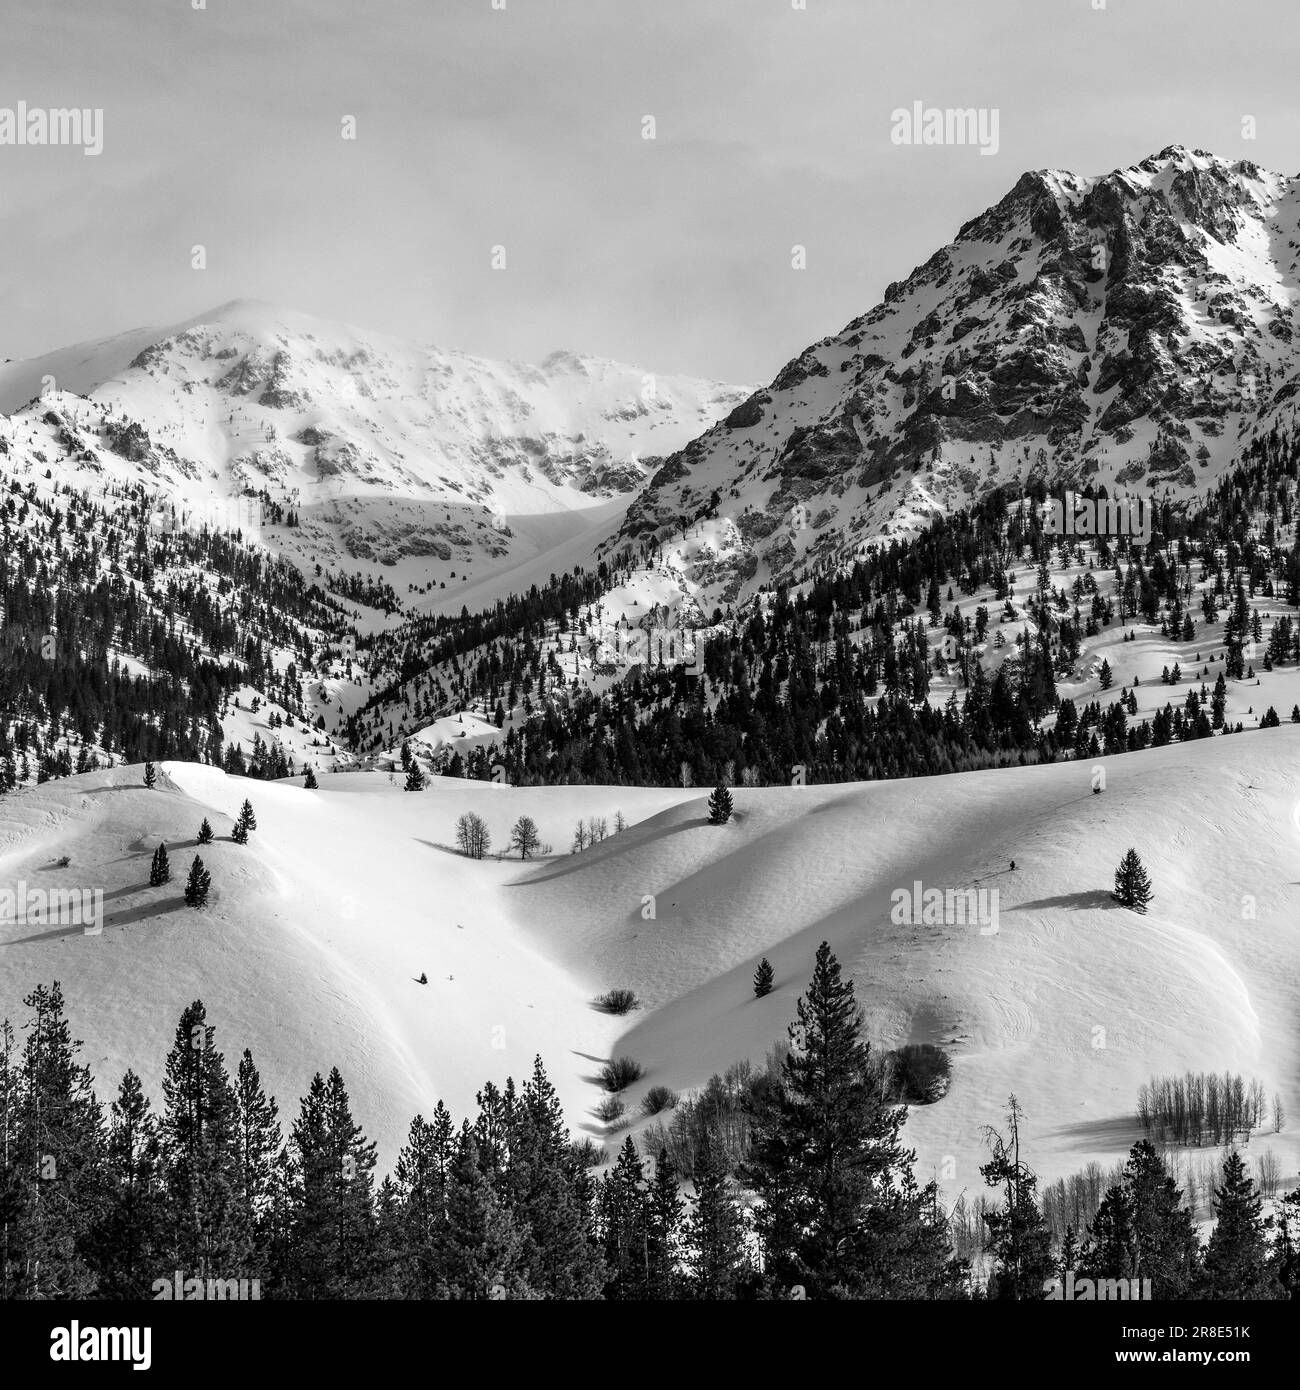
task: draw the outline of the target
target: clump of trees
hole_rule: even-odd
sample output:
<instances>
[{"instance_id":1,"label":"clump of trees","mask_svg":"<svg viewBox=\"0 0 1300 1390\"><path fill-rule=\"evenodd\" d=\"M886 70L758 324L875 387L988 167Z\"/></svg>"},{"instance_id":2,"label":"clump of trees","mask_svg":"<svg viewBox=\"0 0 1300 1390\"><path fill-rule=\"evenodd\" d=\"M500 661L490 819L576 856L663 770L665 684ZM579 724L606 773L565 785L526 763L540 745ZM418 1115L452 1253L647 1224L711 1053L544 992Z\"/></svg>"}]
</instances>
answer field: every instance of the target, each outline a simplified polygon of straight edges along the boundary
<instances>
[{"instance_id":1,"label":"clump of trees","mask_svg":"<svg viewBox=\"0 0 1300 1390\"><path fill-rule=\"evenodd\" d=\"M1196 1145L1225 1145L1265 1125L1268 1104L1263 1086L1257 1079L1247 1084L1240 1074L1188 1073L1181 1077L1169 1076L1156 1077L1139 1088L1137 1118L1144 1132L1159 1144Z\"/></svg>"},{"instance_id":2,"label":"clump of trees","mask_svg":"<svg viewBox=\"0 0 1300 1390\"><path fill-rule=\"evenodd\" d=\"M481 816L473 812L466 812L459 817L456 824L456 843L461 852L471 858L482 859L489 849L491 841L487 825Z\"/></svg>"}]
</instances>

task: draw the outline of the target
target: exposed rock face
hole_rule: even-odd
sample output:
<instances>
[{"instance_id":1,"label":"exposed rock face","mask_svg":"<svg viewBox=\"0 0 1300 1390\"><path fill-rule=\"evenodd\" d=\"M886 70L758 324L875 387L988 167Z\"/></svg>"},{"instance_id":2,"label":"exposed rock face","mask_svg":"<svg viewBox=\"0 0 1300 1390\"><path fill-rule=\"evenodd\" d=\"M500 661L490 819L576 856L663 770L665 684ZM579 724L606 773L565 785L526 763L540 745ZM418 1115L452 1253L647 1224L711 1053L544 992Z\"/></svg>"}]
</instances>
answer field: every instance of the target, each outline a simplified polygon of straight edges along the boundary
<instances>
[{"instance_id":1,"label":"exposed rock face","mask_svg":"<svg viewBox=\"0 0 1300 1390\"><path fill-rule=\"evenodd\" d=\"M1139 164L1096 179L1045 171L1024 174L1010 192L840 333L808 348L711 430L666 461L628 512L626 536L681 528L720 490L724 515L768 516L770 531L747 520L732 571L752 551L754 583L798 574L813 555L830 555L827 527L844 536L883 536L892 517L906 529L999 483L1024 483L1030 477L1184 494L1207 487L1230 462L1242 438L1292 407L1298 368L1290 349L1300 291L1300 183L1240 162L1172 146ZM778 521L797 507L820 522L778 534Z\"/></svg>"}]
</instances>

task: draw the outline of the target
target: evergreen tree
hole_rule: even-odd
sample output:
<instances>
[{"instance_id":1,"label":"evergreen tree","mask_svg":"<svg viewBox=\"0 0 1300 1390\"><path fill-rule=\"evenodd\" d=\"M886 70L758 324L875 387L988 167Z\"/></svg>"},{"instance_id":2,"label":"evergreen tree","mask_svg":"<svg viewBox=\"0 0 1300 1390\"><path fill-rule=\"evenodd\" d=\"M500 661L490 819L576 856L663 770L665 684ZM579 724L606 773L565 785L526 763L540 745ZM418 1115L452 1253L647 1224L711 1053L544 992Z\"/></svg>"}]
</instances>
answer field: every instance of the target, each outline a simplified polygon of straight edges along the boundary
<instances>
[{"instance_id":1,"label":"evergreen tree","mask_svg":"<svg viewBox=\"0 0 1300 1390\"><path fill-rule=\"evenodd\" d=\"M796 1022L789 1029L792 1048L782 1064L781 1083L754 1107L750 1156L740 1175L762 1200L756 1223L769 1283L781 1290L800 1284L808 1298L890 1296L889 1264L882 1250L907 1250L908 1256L898 1274L910 1283L947 1287L955 1275L937 1220L935 1188L918 1189L910 1175L912 1156L903 1150L897 1137L906 1112L885 1106L863 1031L862 1013L826 942L818 948L812 983L796 1005Z\"/></svg>"},{"instance_id":2,"label":"evergreen tree","mask_svg":"<svg viewBox=\"0 0 1300 1390\"><path fill-rule=\"evenodd\" d=\"M425 789L426 780L417 762L412 761L404 783L404 790L411 792L418 792Z\"/></svg>"},{"instance_id":3,"label":"evergreen tree","mask_svg":"<svg viewBox=\"0 0 1300 1390\"><path fill-rule=\"evenodd\" d=\"M209 844L213 841L214 835L211 825L206 816L202 822L197 837L197 843L201 845Z\"/></svg>"},{"instance_id":4,"label":"evergreen tree","mask_svg":"<svg viewBox=\"0 0 1300 1390\"><path fill-rule=\"evenodd\" d=\"M265 1094L251 1052L245 1048L238 1065L235 1083L236 1119L236 1139L238 1159L238 1191L245 1225L250 1234L259 1257L269 1245L268 1229L274 1193L276 1162L282 1146L282 1135L276 1101ZM255 1271L260 1277L269 1272L258 1257Z\"/></svg>"},{"instance_id":5,"label":"evergreen tree","mask_svg":"<svg viewBox=\"0 0 1300 1390\"><path fill-rule=\"evenodd\" d=\"M742 1214L733 1194L727 1173L718 1156L716 1144L712 1135L706 1135L695 1165L695 1199L685 1230L691 1296L700 1300L729 1300L735 1298L739 1287L751 1274L744 1242L744 1228Z\"/></svg>"},{"instance_id":6,"label":"evergreen tree","mask_svg":"<svg viewBox=\"0 0 1300 1390\"><path fill-rule=\"evenodd\" d=\"M605 1279L600 1257L590 1232L591 1178L574 1160L560 1102L539 1057L535 1058L532 1077L523 1085L516 1104L510 1105L505 1123L507 1159L497 1185L521 1239L521 1270L531 1291L544 1298L583 1299L598 1297Z\"/></svg>"},{"instance_id":7,"label":"evergreen tree","mask_svg":"<svg viewBox=\"0 0 1300 1390\"><path fill-rule=\"evenodd\" d=\"M313 790L318 789L318 782L312 765L308 764L305 771L304 784L304 789Z\"/></svg>"},{"instance_id":8,"label":"evergreen tree","mask_svg":"<svg viewBox=\"0 0 1300 1390\"><path fill-rule=\"evenodd\" d=\"M678 1297L680 1281L678 1273L681 1251L682 1220L684 1204L679 1194L677 1172L665 1148L661 1148L656 1160L654 1177L646 1195L647 1232L646 1239L646 1259L647 1263L646 1298L663 1301Z\"/></svg>"},{"instance_id":9,"label":"evergreen tree","mask_svg":"<svg viewBox=\"0 0 1300 1390\"><path fill-rule=\"evenodd\" d=\"M39 986L22 1001L30 1012L27 1035L16 1071L16 1100L8 1160L14 1171L13 1207L16 1219L5 1233L5 1288L10 1296L47 1299L88 1297L95 1291L92 1267L95 1229L104 1212L106 1193L104 1118L87 1068L76 1059L82 1042L71 1037L60 984Z\"/></svg>"},{"instance_id":10,"label":"evergreen tree","mask_svg":"<svg viewBox=\"0 0 1300 1390\"><path fill-rule=\"evenodd\" d=\"M625 1140L614 1165L602 1180L598 1205L598 1219L607 1274L604 1298L616 1300L635 1300L645 1297L649 1281L648 1260L648 1232L649 1218L642 1165L630 1134Z\"/></svg>"},{"instance_id":11,"label":"evergreen tree","mask_svg":"<svg viewBox=\"0 0 1300 1390\"><path fill-rule=\"evenodd\" d=\"M211 886L211 876L204 866L201 857L196 855L192 863L184 892L184 902L192 908L202 908L206 905Z\"/></svg>"},{"instance_id":12,"label":"evergreen tree","mask_svg":"<svg viewBox=\"0 0 1300 1390\"><path fill-rule=\"evenodd\" d=\"M406 1296L422 1299L435 1298L439 1279L437 1262L444 1234L451 1168L457 1152L457 1139L452 1119L444 1104L439 1100L431 1123L417 1115L411 1124L406 1144L399 1153L393 1179L398 1207L397 1256L399 1285Z\"/></svg>"},{"instance_id":13,"label":"evergreen tree","mask_svg":"<svg viewBox=\"0 0 1300 1390\"><path fill-rule=\"evenodd\" d=\"M1191 1215L1182 1204L1182 1195L1150 1141L1142 1140L1132 1148L1120 1183L1108 1191L1092 1221L1088 1239L1077 1264L1081 1276L1096 1279L1151 1279L1153 1299L1187 1298L1197 1271L1199 1247Z\"/></svg>"},{"instance_id":14,"label":"evergreen tree","mask_svg":"<svg viewBox=\"0 0 1300 1390\"><path fill-rule=\"evenodd\" d=\"M98 1233L100 1278L98 1293L109 1298L142 1299L150 1297L154 1279L164 1273L164 1234L168 1217L159 1125L137 1075L129 1069L123 1078L111 1108L107 1152L108 1197L105 1217Z\"/></svg>"},{"instance_id":15,"label":"evergreen tree","mask_svg":"<svg viewBox=\"0 0 1300 1390\"><path fill-rule=\"evenodd\" d=\"M169 882L171 877L168 857L165 845L160 843L152 858L149 882L150 887L161 886Z\"/></svg>"},{"instance_id":16,"label":"evergreen tree","mask_svg":"<svg viewBox=\"0 0 1300 1390\"><path fill-rule=\"evenodd\" d=\"M762 998L769 994L773 988L774 976L773 968L767 959L763 957L756 970L753 980L753 990L756 997Z\"/></svg>"},{"instance_id":17,"label":"evergreen tree","mask_svg":"<svg viewBox=\"0 0 1300 1390\"><path fill-rule=\"evenodd\" d=\"M721 825L726 823L730 820L733 809L732 799L729 789L720 782L711 794L708 800L708 822L712 825Z\"/></svg>"},{"instance_id":18,"label":"evergreen tree","mask_svg":"<svg viewBox=\"0 0 1300 1390\"><path fill-rule=\"evenodd\" d=\"M143 781L146 788L154 789L156 782L156 771L154 765L151 761L146 761L144 771Z\"/></svg>"},{"instance_id":19,"label":"evergreen tree","mask_svg":"<svg viewBox=\"0 0 1300 1390\"><path fill-rule=\"evenodd\" d=\"M243 1275L251 1252L250 1237L241 1200L237 1103L222 1057L214 1045L215 1029L206 1023L206 1009L199 999L182 1011L163 1075L164 1110L162 1129L168 1197L170 1265L201 1278L234 1278Z\"/></svg>"},{"instance_id":20,"label":"evergreen tree","mask_svg":"<svg viewBox=\"0 0 1300 1390\"><path fill-rule=\"evenodd\" d=\"M350 1102L341 1076L335 1067L326 1082L318 1073L314 1076L292 1134L297 1181L292 1224L292 1285L295 1296L310 1299L367 1297L372 1271L368 1259L375 1228L373 1176L376 1147L367 1141L352 1116Z\"/></svg>"},{"instance_id":21,"label":"evergreen tree","mask_svg":"<svg viewBox=\"0 0 1300 1390\"><path fill-rule=\"evenodd\" d=\"M1202 1298L1217 1300L1269 1300L1284 1297L1284 1292L1270 1263L1261 1200L1240 1154L1233 1150L1223 1163L1222 1184L1214 1190L1213 1207L1217 1222L1206 1248L1198 1292Z\"/></svg>"},{"instance_id":22,"label":"evergreen tree","mask_svg":"<svg viewBox=\"0 0 1300 1390\"><path fill-rule=\"evenodd\" d=\"M244 799L236 824L236 831L242 828L244 835L237 842L242 843L246 842L248 834L257 829L257 821L250 800Z\"/></svg>"},{"instance_id":23,"label":"evergreen tree","mask_svg":"<svg viewBox=\"0 0 1300 1390\"><path fill-rule=\"evenodd\" d=\"M1121 905L1143 914L1153 895L1148 876L1135 849L1130 848L1123 857L1115 873L1115 885L1113 896Z\"/></svg>"},{"instance_id":24,"label":"evergreen tree","mask_svg":"<svg viewBox=\"0 0 1300 1390\"><path fill-rule=\"evenodd\" d=\"M1050 1234L1036 1200L1037 1175L1021 1160L1019 1126L1022 1112L1014 1094L1009 1099L1007 1137L990 1127L985 1131L993 1157L979 1169L987 1185L1002 1191L1002 1206L984 1214L989 1236L988 1249L995 1263L989 1287L990 1298L1029 1301L1042 1300L1053 1266L1050 1250Z\"/></svg>"},{"instance_id":25,"label":"evergreen tree","mask_svg":"<svg viewBox=\"0 0 1300 1390\"><path fill-rule=\"evenodd\" d=\"M523 1242L511 1214L479 1164L477 1140L467 1122L460 1130L456 1153L450 1169L446 1206L447 1214L437 1252L438 1297L467 1300L533 1297L523 1272Z\"/></svg>"}]
</instances>

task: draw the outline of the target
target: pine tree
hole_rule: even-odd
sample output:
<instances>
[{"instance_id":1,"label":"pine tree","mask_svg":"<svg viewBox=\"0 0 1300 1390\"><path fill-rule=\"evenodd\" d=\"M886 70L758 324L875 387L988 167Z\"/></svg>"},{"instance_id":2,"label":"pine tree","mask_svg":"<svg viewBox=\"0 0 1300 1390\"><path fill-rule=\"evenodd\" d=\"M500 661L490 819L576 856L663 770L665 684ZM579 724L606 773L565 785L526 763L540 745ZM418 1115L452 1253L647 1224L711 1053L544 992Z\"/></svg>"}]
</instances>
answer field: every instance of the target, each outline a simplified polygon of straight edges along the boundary
<instances>
[{"instance_id":1,"label":"pine tree","mask_svg":"<svg viewBox=\"0 0 1300 1390\"><path fill-rule=\"evenodd\" d=\"M367 1141L352 1116L350 1102L341 1076L335 1067L327 1080L315 1074L292 1132L297 1185L292 1220L292 1289L296 1297L309 1299L366 1297L371 1273L369 1253L375 1225L373 1181L375 1146Z\"/></svg>"},{"instance_id":2,"label":"pine tree","mask_svg":"<svg viewBox=\"0 0 1300 1390\"><path fill-rule=\"evenodd\" d=\"M276 1101L265 1094L251 1052L245 1048L238 1065L235 1083L238 1190L245 1225L259 1254L270 1244L267 1235L274 1191L276 1162L282 1146L282 1135ZM255 1272L260 1276L269 1272L259 1259Z\"/></svg>"},{"instance_id":3,"label":"pine tree","mask_svg":"<svg viewBox=\"0 0 1300 1390\"><path fill-rule=\"evenodd\" d=\"M1199 1245L1191 1215L1182 1204L1182 1195L1150 1141L1143 1140L1132 1147L1120 1183L1109 1189L1091 1223L1088 1240L1078 1259L1078 1273L1090 1279L1150 1279L1153 1299L1187 1299L1197 1271Z\"/></svg>"},{"instance_id":4,"label":"pine tree","mask_svg":"<svg viewBox=\"0 0 1300 1390\"><path fill-rule=\"evenodd\" d=\"M1153 896L1149 879L1135 849L1130 848L1123 857L1115 873L1115 885L1113 896L1121 905L1141 913L1145 913L1147 905Z\"/></svg>"},{"instance_id":5,"label":"pine tree","mask_svg":"<svg viewBox=\"0 0 1300 1390\"><path fill-rule=\"evenodd\" d=\"M192 863L184 892L184 900L187 906L194 908L202 908L206 906L211 886L211 876L204 866L201 857L196 855Z\"/></svg>"},{"instance_id":6,"label":"pine tree","mask_svg":"<svg viewBox=\"0 0 1300 1390\"><path fill-rule=\"evenodd\" d=\"M150 887L160 886L169 882L171 877L169 863L165 845L160 843L152 858L149 882Z\"/></svg>"},{"instance_id":7,"label":"pine tree","mask_svg":"<svg viewBox=\"0 0 1300 1390\"><path fill-rule=\"evenodd\" d=\"M28 1299L83 1298L94 1293L93 1238L106 1198L104 1119L88 1069L76 1059L82 1043L71 1036L59 982L38 987L22 1001L29 1010L28 1033L16 1071L16 1098L8 1157L14 1180L11 1196L16 1219L5 1233L4 1283L9 1295Z\"/></svg>"},{"instance_id":8,"label":"pine tree","mask_svg":"<svg viewBox=\"0 0 1300 1390\"><path fill-rule=\"evenodd\" d=\"M109 1298L146 1299L164 1261L163 1242L167 1211L159 1125L137 1075L129 1069L123 1078L111 1110L107 1146L108 1200L104 1219L98 1233L100 1275L98 1293Z\"/></svg>"},{"instance_id":9,"label":"pine tree","mask_svg":"<svg viewBox=\"0 0 1300 1390\"><path fill-rule=\"evenodd\" d=\"M209 844L213 841L214 835L211 825L206 816L202 822L197 837L197 843L201 845Z\"/></svg>"},{"instance_id":10,"label":"pine tree","mask_svg":"<svg viewBox=\"0 0 1300 1390\"><path fill-rule=\"evenodd\" d=\"M711 794L708 800L708 823L712 825L721 825L726 823L730 820L733 809L732 799L729 789L720 782Z\"/></svg>"},{"instance_id":11,"label":"pine tree","mask_svg":"<svg viewBox=\"0 0 1300 1390\"><path fill-rule=\"evenodd\" d=\"M1239 1153L1232 1151L1223 1163L1222 1185L1214 1190L1213 1207L1217 1223L1206 1247L1199 1293L1202 1298L1217 1300L1270 1300L1282 1297L1284 1292L1269 1262L1261 1199Z\"/></svg>"},{"instance_id":12,"label":"pine tree","mask_svg":"<svg viewBox=\"0 0 1300 1390\"><path fill-rule=\"evenodd\" d=\"M792 1047L782 1065L781 1084L759 1100L753 1116L751 1152L740 1176L761 1198L756 1224L769 1283L782 1291L799 1284L808 1298L889 1296L889 1259L881 1258L881 1249L910 1250L906 1277L914 1283L947 1282L948 1255L932 1217L936 1193L909 1183L911 1159L897 1139L906 1112L884 1106L851 981L843 980L838 962L825 941L818 949L812 983L796 1005L796 1021L789 1030Z\"/></svg>"},{"instance_id":13,"label":"pine tree","mask_svg":"<svg viewBox=\"0 0 1300 1390\"><path fill-rule=\"evenodd\" d=\"M738 1287L751 1273L744 1243L744 1223L725 1169L719 1159L716 1141L709 1133L704 1140L696 1160L694 1182L696 1196L693 1208L686 1222L687 1263L690 1270L690 1290L692 1298L708 1301L736 1298Z\"/></svg>"},{"instance_id":14,"label":"pine tree","mask_svg":"<svg viewBox=\"0 0 1300 1390\"><path fill-rule=\"evenodd\" d=\"M305 771L304 784L304 789L313 790L318 789L318 782L312 765L308 764Z\"/></svg>"},{"instance_id":15,"label":"pine tree","mask_svg":"<svg viewBox=\"0 0 1300 1390\"><path fill-rule=\"evenodd\" d=\"M1036 1201L1037 1175L1021 1160L1019 1126L1022 1113L1014 1094L1009 1099L1007 1137L990 1127L985 1130L993 1157L979 1169L988 1186L1002 1189L1002 1206L984 1214L989 1236L988 1249L995 1263L988 1294L991 1298L1038 1302L1044 1297L1046 1282L1053 1271L1049 1231Z\"/></svg>"},{"instance_id":16,"label":"pine tree","mask_svg":"<svg viewBox=\"0 0 1300 1390\"><path fill-rule=\"evenodd\" d=\"M522 1270L524 1244L513 1218L480 1165L477 1142L467 1122L460 1130L456 1153L450 1169L446 1205L446 1219L442 1226L435 1263L438 1273L438 1297L465 1300L492 1300L533 1296Z\"/></svg>"},{"instance_id":17,"label":"pine tree","mask_svg":"<svg viewBox=\"0 0 1300 1390\"><path fill-rule=\"evenodd\" d=\"M450 1115L442 1101L437 1102L432 1123L417 1115L411 1124L406 1144L399 1153L394 1178L399 1213L397 1238L397 1281L405 1296L420 1299L435 1297L439 1276L437 1258L446 1218L446 1203L452 1165L457 1151L456 1133Z\"/></svg>"},{"instance_id":18,"label":"pine tree","mask_svg":"<svg viewBox=\"0 0 1300 1390\"><path fill-rule=\"evenodd\" d=\"M602 1180L598 1203L598 1223L602 1238L604 1259L607 1275L604 1298L614 1300L634 1300L644 1297L648 1281L648 1229L649 1217L642 1164L630 1134L625 1140L615 1163Z\"/></svg>"},{"instance_id":19,"label":"pine tree","mask_svg":"<svg viewBox=\"0 0 1300 1390\"><path fill-rule=\"evenodd\" d=\"M423 773L418 764L412 761L404 783L404 790L411 792L418 792L425 789L426 781Z\"/></svg>"},{"instance_id":20,"label":"pine tree","mask_svg":"<svg viewBox=\"0 0 1300 1390\"><path fill-rule=\"evenodd\" d=\"M561 1104L539 1057L535 1057L532 1077L522 1086L517 1103L508 1106L505 1123L507 1160L497 1186L522 1239L521 1261L527 1285L544 1298L585 1299L598 1297L605 1281L601 1260L590 1233L591 1178L574 1160Z\"/></svg>"},{"instance_id":21,"label":"pine tree","mask_svg":"<svg viewBox=\"0 0 1300 1390\"><path fill-rule=\"evenodd\" d=\"M646 1297L659 1301L673 1299L678 1295L680 1282L677 1270L680 1258L682 1216L684 1204L679 1194L677 1172L665 1148L661 1148L656 1160L655 1173L648 1190L646 1200L647 1229L646 1242L647 1275L646 1282Z\"/></svg>"},{"instance_id":22,"label":"pine tree","mask_svg":"<svg viewBox=\"0 0 1300 1390\"><path fill-rule=\"evenodd\" d=\"M773 988L774 976L773 968L765 956L760 962L756 970L753 980L753 990L756 997L762 998L769 994Z\"/></svg>"},{"instance_id":23,"label":"pine tree","mask_svg":"<svg viewBox=\"0 0 1300 1390\"><path fill-rule=\"evenodd\" d=\"M154 765L151 761L146 761L144 771L143 781L146 788L154 788L156 784L156 771Z\"/></svg>"},{"instance_id":24,"label":"pine tree","mask_svg":"<svg viewBox=\"0 0 1300 1390\"><path fill-rule=\"evenodd\" d=\"M215 1029L207 1023L203 1002L197 999L182 1012L163 1074L164 1111L162 1129L168 1197L170 1267L178 1268L200 1278L233 1278L246 1268L252 1245L240 1197L237 1102L221 1054L215 1047Z\"/></svg>"},{"instance_id":25,"label":"pine tree","mask_svg":"<svg viewBox=\"0 0 1300 1390\"><path fill-rule=\"evenodd\" d=\"M237 839L237 843L246 843L248 834L257 829L257 822L250 800L244 799L236 824L236 831L242 828L244 835L242 839Z\"/></svg>"}]
</instances>

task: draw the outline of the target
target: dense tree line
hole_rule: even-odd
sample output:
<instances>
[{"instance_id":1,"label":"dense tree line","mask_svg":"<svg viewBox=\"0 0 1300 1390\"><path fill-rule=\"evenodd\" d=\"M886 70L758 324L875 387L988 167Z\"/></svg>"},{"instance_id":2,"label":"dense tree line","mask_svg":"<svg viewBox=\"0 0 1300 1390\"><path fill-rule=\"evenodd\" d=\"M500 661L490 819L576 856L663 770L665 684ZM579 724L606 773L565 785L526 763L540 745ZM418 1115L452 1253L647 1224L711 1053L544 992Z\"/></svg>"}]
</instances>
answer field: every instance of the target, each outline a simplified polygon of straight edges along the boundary
<instances>
[{"instance_id":1,"label":"dense tree line","mask_svg":"<svg viewBox=\"0 0 1300 1390\"><path fill-rule=\"evenodd\" d=\"M677 784L684 763L700 786L731 774L762 784L788 782L800 766L806 780L829 781L937 774L1003 765L1107 755L1225 732L1225 681L1253 674L1253 661L1271 666L1300 661L1300 626L1281 618L1252 660L1249 644L1262 638L1258 601L1276 597L1300 603L1300 546L1281 547L1279 537L1294 521L1298 447L1295 437L1276 431L1248 447L1241 464L1198 504L1177 506L1165 498L1153 506L1151 541L1098 537L1086 571L1066 589L1052 584L1053 565L1086 560L1078 538L1047 532L1038 506L1052 494L1039 482L1022 498L998 489L965 512L935 519L925 533L871 550L848 567L815 566L800 589L778 588L729 618L715 611L697 676L663 653L600 694L581 686L556 654L556 639L568 635L571 652L588 639L584 612L619 572L574 576L472 618L429 620L436 642L413 626L403 630L394 678L347 726L357 745L391 739L394 701L418 719L476 702L494 712L502 742L469 757L468 775L483 777L499 761L515 783ZM1191 671L1185 696L1138 722L1131 690L1106 709L1057 697L1056 680L1073 673L1085 639L1137 617L1178 641L1192 641L1200 624L1223 621L1223 664L1211 690ZM993 632L987 607L962 617L952 599L988 588L1006 623L1022 622L1015 652L988 675L972 651ZM959 687L941 710L924 701L938 663ZM941 661L929 637L936 631L952 639ZM1114 592L1103 598L1095 576L1111 570Z\"/></svg>"},{"instance_id":2,"label":"dense tree line","mask_svg":"<svg viewBox=\"0 0 1300 1390\"><path fill-rule=\"evenodd\" d=\"M1279 1298L1300 1289L1300 1191L1283 1200L1275 1239L1269 1239L1258 1192L1237 1154L1229 1154L1213 1196L1217 1227L1203 1250L1178 1187L1150 1143L1143 1141L1091 1211L1082 1241L1072 1226L1055 1243L1020 1145L1020 1111L1012 1097L1007 1133L991 1129L984 1177L995 1198L980 1205L987 1268L977 1278L954 1246L955 1214L943 1210L934 1181L921 1186L900 1135L907 1113L885 1093L852 987L824 942L784 1047L761 1073L747 1069L702 1095L685 1186L675 1150L650 1131L644 1155L629 1135L602 1177L592 1172L601 1155L591 1141L573 1142L540 1057L523 1085L486 1083L476 1096L477 1114L457 1124L443 1103L413 1121L392 1173L382 1178L339 1071L315 1075L287 1127L246 1049L231 1073L201 1000L182 1011L164 1067L160 1108L128 1070L109 1106L101 1105L68 1023L58 983L31 991L21 1048L7 1021L0 1036L0 1298L148 1298L175 1281L257 1281L259 1297L459 1299L1040 1298L1054 1275L1153 1280L1154 1297Z\"/></svg>"}]
</instances>

